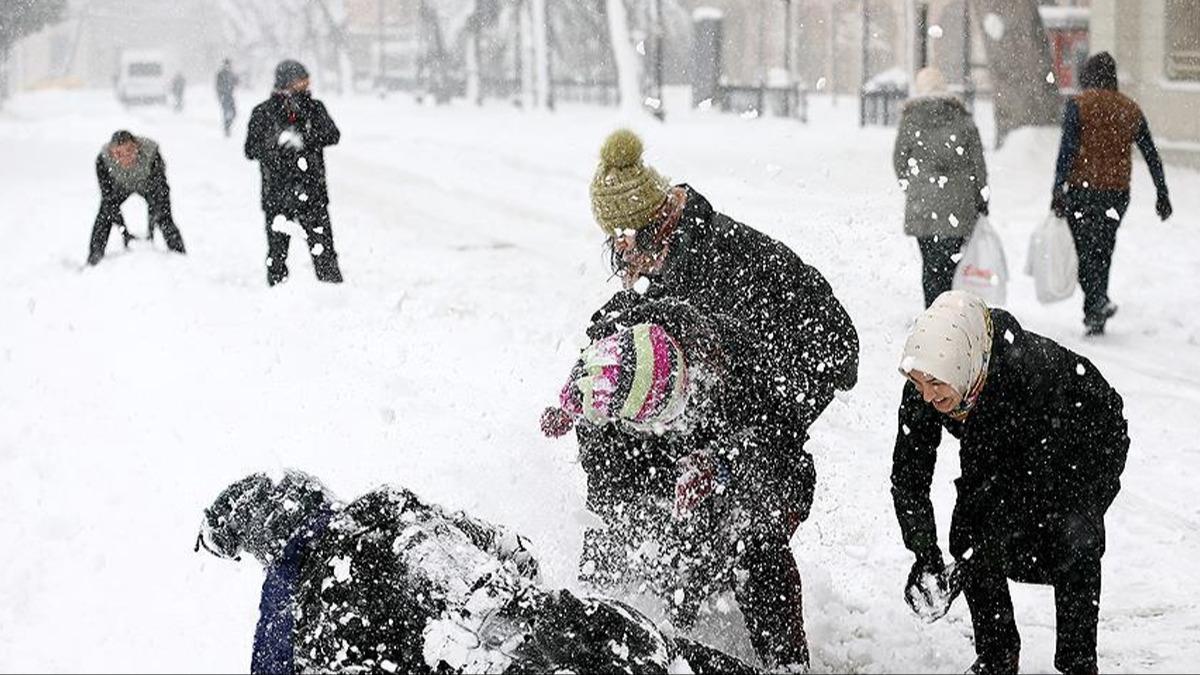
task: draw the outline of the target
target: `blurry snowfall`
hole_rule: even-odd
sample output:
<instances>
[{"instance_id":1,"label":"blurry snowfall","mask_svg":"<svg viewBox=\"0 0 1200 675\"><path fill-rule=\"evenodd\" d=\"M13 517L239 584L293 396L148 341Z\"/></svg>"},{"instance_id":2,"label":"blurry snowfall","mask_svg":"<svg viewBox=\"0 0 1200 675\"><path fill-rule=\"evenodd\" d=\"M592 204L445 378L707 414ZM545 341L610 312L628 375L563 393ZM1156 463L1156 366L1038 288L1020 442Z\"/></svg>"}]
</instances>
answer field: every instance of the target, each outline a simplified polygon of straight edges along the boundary
<instances>
[{"instance_id":1,"label":"blurry snowfall","mask_svg":"<svg viewBox=\"0 0 1200 675\"><path fill-rule=\"evenodd\" d=\"M16 99L0 115L0 205L0 543L0 671L244 671L248 665L262 572L254 562L228 563L191 551L202 508L228 483L251 471L291 466L313 472L345 499L385 482L403 484L429 499L513 527L532 538L551 584L571 587L584 524L584 479L570 442L544 440L537 431L539 409L552 400L576 353L588 314L611 292L598 229L591 222L587 189L602 136L621 122L615 111L574 108L530 115L505 106L420 108L405 97L325 99L344 136L328 154L334 228L348 284L318 286L300 240L293 239L290 283L271 291L265 286L257 169L240 155L250 96L242 97L238 138L221 138L215 102L206 87L192 90L182 116L160 109L123 111L107 93L45 93ZM826 275L853 316L864 342L859 388L833 405L812 431L820 482L812 517L792 542L806 581L806 613L816 672L962 671L973 659L967 610L961 600L944 622L926 626L910 615L901 596L911 557L901 546L888 489L895 414L901 388L896 359L908 320L921 308L916 242L901 235L902 197L890 173L891 129L858 130L854 98L814 102L812 125L672 111L667 125L639 121L653 166L705 193L718 208L785 241ZM1100 642L1102 671L1185 671L1200 663L1200 515L1194 477L1200 464L1200 240L1197 174L1168 168L1177 215L1169 225L1157 222L1145 169L1137 165L1133 203L1116 254L1111 292L1123 308L1103 341L1082 341L1078 295L1062 305L1039 307L1023 269L1027 237L1046 212L1057 133L1024 131L990 159L994 221L1006 242L1011 270L1010 305L1024 324L1092 357L1125 397L1134 441L1121 494L1109 515ZM163 149L188 257L137 249L125 255L115 237L101 266L80 272L97 198L92 161L101 143L119 126L156 138ZM1050 588L1016 586L1024 670L1052 670L1054 613ZM947 443L933 493L945 537L958 458ZM132 228L145 231L141 201L125 207Z\"/></svg>"}]
</instances>

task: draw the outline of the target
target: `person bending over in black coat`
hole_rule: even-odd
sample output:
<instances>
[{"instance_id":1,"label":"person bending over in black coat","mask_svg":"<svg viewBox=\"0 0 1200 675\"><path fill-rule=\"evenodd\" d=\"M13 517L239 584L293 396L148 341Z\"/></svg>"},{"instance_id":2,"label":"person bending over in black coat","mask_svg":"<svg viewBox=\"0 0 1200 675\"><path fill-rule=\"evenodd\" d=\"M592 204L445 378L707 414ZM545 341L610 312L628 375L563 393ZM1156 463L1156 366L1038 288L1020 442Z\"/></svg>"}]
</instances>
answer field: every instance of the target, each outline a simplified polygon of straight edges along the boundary
<instances>
[{"instance_id":1,"label":"person bending over in black coat","mask_svg":"<svg viewBox=\"0 0 1200 675\"><path fill-rule=\"evenodd\" d=\"M974 627L977 658L971 673L1017 673L1020 646L1007 579L1055 587L1057 642L1054 666L1064 673L1097 673L1097 626L1100 602L1101 559L1105 549L1104 515L1118 493L1129 443L1122 399L1089 360L1044 337L1024 330L1010 313L989 307L970 293L952 291L944 294L916 321L905 347L900 371L906 376L893 461L892 486L895 509L906 547L916 555L905 594L914 610L943 615L958 588L965 594ZM960 475L949 537L950 552L956 562L948 573L938 545L930 489L943 429L960 440Z\"/></svg>"},{"instance_id":2,"label":"person bending over in black coat","mask_svg":"<svg viewBox=\"0 0 1200 675\"><path fill-rule=\"evenodd\" d=\"M343 280L335 250L328 208L328 195L323 149L340 141L340 132L321 102L311 97L308 72L299 62L287 60L280 63L276 69L274 91L269 99L255 107L251 115L244 151L246 158L260 162L262 185L262 207L265 215L268 250L266 261L268 284L273 286L288 277L286 262L290 236L280 228L281 220L295 221L303 228L317 277L320 281L338 283Z\"/></svg>"},{"instance_id":3,"label":"person bending over in black coat","mask_svg":"<svg viewBox=\"0 0 1200 675\"><path fill-rule=\"evenodd\" d=\"M118 130L101 150L95 161L97 177L101 195L101 202L91 236L88 259L88 265L95 265L103 258L112 227L116 226L122 234L126 248L133 235L128 232L120 207L131 195L138 194L145 198L148 208L149 237L153 239L155 227L160 229L169 248L178 253L185 253L184 243L171 214L170 190L165 171L165 164L157 143L147 138L135 136L126 130Z\"/></svg>"},{"instance_id":4,"label":"person bending over in black coat","mask_svg":"<svg viewBox=\"0 0 1200 675\"><path fill-rule=\"evenodd\" d=\"M750 673L747 664L697 643L664 635L650 620L626 605L606 599L580 598L567 591L546 589L540 584L539 567L524 537L458 512L449 512L400 487L381 487L348 504L337 501L316 478L290 470L278 481L258 472L228 486L206 510L196 547L235 561L245 551L266 567L251 664L253 673L529 673L533 672L624 673Z\"/></svg>"}]
</instances>

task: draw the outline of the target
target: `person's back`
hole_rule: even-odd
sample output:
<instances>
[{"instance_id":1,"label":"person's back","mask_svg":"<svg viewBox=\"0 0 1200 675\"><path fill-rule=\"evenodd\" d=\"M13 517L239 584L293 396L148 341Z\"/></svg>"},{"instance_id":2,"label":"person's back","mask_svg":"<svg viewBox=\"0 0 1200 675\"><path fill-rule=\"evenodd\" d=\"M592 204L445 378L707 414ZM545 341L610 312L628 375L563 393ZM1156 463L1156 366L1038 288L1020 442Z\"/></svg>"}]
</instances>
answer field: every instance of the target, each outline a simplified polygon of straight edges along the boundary
<instances>
[{"instance_id":1,"label":"person's back","mask_svg":"<svg viewBox=\"0 0 1200 675\"><path fill-rule=\"evenodd\" d=\"M1086 90L1074 97L1079 117L1079 151L1071 168L1069 180L1070 184L1100 190L1129 190L1132 173L1132 150L1144 119L1143 113L1137 103L1119 91L1095 88Z\"/></svg>"}]
</instances>

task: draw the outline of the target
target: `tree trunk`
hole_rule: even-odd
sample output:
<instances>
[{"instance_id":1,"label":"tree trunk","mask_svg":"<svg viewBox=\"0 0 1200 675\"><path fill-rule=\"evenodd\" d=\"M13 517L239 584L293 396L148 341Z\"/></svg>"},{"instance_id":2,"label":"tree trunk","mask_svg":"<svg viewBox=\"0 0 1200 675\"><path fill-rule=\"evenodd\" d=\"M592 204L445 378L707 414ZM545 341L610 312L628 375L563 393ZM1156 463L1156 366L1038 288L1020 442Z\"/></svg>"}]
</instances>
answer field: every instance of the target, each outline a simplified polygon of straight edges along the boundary
<instances>
[{"instance_id":1,"label":"tree trunk","mask_svg":"<svg viewBox=\"0 0 1200 675\"><path fill-rule=\"evenodd\" d=\"M1035 0L970 0L983 29L994 92L994 110L998 148L1012 130L1025 126L1057 125L1063 108L1057 85L1054 79L1048 39Z\"/></svg>"},{"instance_id":2,"label":"tree trunk","mask_svg":"<svg viewBox=\"0 0 1200 675\"><path fill-rule=\"evenodd\" d=\"M642 109L641 74L641 64L632 42L625 0L606 0L606 12L612 49L617 72L620 103L626 114L635 114Z\"/></svg>"}]
</instances>

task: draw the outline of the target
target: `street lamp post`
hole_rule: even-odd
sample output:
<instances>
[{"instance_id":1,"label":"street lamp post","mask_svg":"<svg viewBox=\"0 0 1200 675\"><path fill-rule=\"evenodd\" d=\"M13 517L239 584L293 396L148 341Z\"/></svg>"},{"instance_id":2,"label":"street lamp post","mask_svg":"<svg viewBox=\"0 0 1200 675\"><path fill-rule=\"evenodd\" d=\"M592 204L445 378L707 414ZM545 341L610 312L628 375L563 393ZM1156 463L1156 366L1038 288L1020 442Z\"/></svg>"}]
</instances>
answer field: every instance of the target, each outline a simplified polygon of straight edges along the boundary
<instances>
[{"instance_id":1,"label":"street lamp post","mask_svg":"<svg viewBox=\"0 0 1200 675\"><path fill-rule=\"evenodd\" d=\"M786 74L788 90L784 98L784 115L790 117L792 113L792 94L795 87L792 66L793 25L792 0L783 0L785 12L784 25L784 43L783 47L784 69Z\"/></svg>"},{"instance_id":2,"label":"street lamp post","mask_svg":"<svg viewBox=\"0 0 1200 675\"><path fill-rule=\"evenodd\" d=\"M866 124L867 92L867 85L869 77L869 67L870 63L869 54L870 30L869 0L862 0L861 24L862 23L861 57L860 98L860 126L864 128Z\"/></svg>"}]
</instances>

